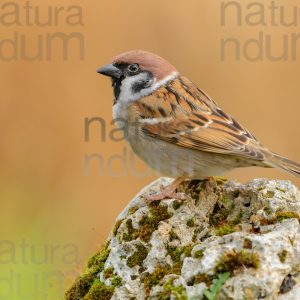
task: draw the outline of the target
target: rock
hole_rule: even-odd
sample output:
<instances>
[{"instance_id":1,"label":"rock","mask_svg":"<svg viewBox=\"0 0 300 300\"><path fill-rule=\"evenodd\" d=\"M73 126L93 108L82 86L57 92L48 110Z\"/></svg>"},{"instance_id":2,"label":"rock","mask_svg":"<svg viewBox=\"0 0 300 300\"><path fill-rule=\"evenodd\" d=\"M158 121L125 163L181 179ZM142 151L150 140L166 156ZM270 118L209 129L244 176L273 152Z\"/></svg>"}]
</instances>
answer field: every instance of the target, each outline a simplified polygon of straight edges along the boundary
<instances>
[{"instance_id":1,"label":"rock","mask_svg":"<svg viewBox=\"0 0 300 300\"><path fill-rule=\"evenodd\" d=\"M119 216L106 245L90 259L87 270L76 281L66 295L66 300L86 300L177 299L181 300L190 299L248 299L298 299L300 292L300 194L296 187L287 181L256 179L244 185L236 182L219 179L204 181L193 181L184 183L180 188L180 192L185 192L187 199L182 201L172 199L149 203L145 202L143 195L158 191L162 185L167 185L171 179L161 178L142 190L130 203Z\"/></svg>"}]
</instances>

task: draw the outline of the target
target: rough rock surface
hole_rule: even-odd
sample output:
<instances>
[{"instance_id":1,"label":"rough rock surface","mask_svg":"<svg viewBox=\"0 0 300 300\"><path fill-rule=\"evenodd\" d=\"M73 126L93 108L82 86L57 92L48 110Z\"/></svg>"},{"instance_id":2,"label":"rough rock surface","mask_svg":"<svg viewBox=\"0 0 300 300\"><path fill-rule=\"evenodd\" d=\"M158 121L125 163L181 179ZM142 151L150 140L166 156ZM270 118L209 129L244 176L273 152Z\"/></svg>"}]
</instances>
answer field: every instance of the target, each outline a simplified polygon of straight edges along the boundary
<instances>
[{"instance_id":1,"label":"rough rock surface","mask_svg":"<svg viewBox=\"0 0 300 300\"><path fill-rule=\"evenodd\" d=\"M86 300L107 299L121 300L144 299L239 299L300 299L300 194L296 187L287 181L256 179L244 185L236 182L219 179L204 181L193 181L184 183L179 189L188 196L185 201L171 199L158 202L147 203L142 195L158 191L161 186L169 183L171 179L161 178L150 185L134 198L119 216L106 245L90 259L86 270L65 295L68 300L82 299Z\"/></svg>"}]
</instances>

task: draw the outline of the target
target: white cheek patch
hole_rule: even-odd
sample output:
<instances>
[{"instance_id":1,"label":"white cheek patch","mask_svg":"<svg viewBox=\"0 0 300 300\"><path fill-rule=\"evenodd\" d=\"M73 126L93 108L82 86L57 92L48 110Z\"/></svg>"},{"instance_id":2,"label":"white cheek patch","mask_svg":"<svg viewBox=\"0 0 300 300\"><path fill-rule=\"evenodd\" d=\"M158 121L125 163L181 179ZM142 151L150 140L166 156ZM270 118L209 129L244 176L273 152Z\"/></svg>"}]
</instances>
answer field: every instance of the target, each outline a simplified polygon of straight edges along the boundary
<instances>
[{"instance_id":1,"label":"white cheek patch","mask_svg":"<svg viewBox=\"0 0 300 300\"><path fill-rule=\"evenodd\" d=\"M124 79L122 81L120 92L119 96L117 101L119 102L128 103L136 100L140 98L141 96L142 91L141 91L137 93L133 93L133 89L132 88L135 83L148 80L148 74L146 73L141 73L135 76L127 77ZM154 83L155 79L150 79L153 81L148 84L152 85Z\"/></svg>"},{"instance_id":2,"label":"white cheek patch","mask_svg":"<svg viewBox=\"0 0 300 300\"><path fill-rule=\"evenodd\" d=\"M150 81L151 86L140 91L134 94L132 88L135 83L139 81L148 80L148 73L141 73L135 76L128 77L122 80L121 88L120 89L120 93L116 103L113 108L113 118L127 119L127 106L131 103L151 94L153 92L178 76L178 72L174 72L162 80L156 82L156 79L152 79L152 84Z\"/></svg>"},{"instance_id":3,"label":"white cheek patch","mask_svg":"<svg viewBox=\"0 0 300 300\"><path fill-rule=\"evenodd\" d=\"M120 94L117 101L119 102L128 103L133 102L137 100L150 94L157 89L168 82L174 79L178 74L177 72L173 72L172 74L168 76L164 79L159 81L156 81L156 79L152 79L152 82L150 82L151 86L140 91L136 93L133 93L132 88L135 83L139 81L147 80L148 78L148 74L146 73L142 73L135 76L125 78L122 82Z\"/></svg>"}]
</instances>

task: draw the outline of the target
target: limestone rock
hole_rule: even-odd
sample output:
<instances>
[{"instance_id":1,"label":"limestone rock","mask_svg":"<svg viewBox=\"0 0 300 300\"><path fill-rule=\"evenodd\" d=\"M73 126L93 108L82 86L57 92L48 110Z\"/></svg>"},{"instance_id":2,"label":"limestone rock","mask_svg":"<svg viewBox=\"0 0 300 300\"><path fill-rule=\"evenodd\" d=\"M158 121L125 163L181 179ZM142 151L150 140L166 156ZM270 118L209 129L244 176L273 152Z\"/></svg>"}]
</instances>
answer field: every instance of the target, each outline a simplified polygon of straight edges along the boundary
<instances>
[{"instance_id":1,"label":"limestone rock","mask_svg":"<svg viewBox=\"0 0 300 300\"><path fill-rule=\"evenodd\" d=\"M236 182L219 179L204 181L193 181L184 183L180 188L188 198L183 201L172 199L149 203L144 200L143 195L159 191L161 185L167 185L171 179L160 178L142 191L134 198L118 217L106 246L90 259L87 270L76 281L73 286L66 294L66 299L71 300L83 299L88 300L177 299L181 300L190 299L238 299L298 299L300 292L300 194L296 187L287 181L256 179L244 185Z\"/></svg>"}]
</instances>

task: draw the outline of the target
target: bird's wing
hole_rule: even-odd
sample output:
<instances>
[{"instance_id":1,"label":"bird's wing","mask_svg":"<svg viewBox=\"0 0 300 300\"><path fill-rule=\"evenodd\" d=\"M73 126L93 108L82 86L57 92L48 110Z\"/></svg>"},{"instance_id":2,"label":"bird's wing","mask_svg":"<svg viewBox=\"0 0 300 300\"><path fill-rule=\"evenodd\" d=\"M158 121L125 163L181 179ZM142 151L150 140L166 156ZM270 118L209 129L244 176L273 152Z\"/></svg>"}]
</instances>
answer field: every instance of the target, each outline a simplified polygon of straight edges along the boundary
<instances>
[{"instance_id":1,"label":"bird's wing","mask_svg":"<svg viewBox=\"0 0 300 300\"><path fill-rule=\"evenodd\" d=\"M133 104L135 110L139 115L139 125L144 134L176 145L192 149L215 153L234 155L250 159L261 161L265 160L264 150L266 150L253 135L233 118L222 111L212 99L186 78L180 77L166 85L162 87L152 94L138 101Z\"/></svg>"}]
</instances>

